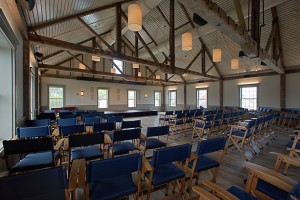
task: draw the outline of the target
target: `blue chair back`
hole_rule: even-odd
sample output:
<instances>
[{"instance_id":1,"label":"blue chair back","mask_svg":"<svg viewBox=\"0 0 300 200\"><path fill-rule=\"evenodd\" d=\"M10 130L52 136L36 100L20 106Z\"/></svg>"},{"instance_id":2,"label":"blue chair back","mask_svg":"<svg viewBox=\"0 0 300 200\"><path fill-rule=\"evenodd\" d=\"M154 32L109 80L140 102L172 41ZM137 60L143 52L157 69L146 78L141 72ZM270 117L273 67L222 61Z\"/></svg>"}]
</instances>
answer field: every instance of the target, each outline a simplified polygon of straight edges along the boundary
<instances>
[{"instance_id":1,"label":"blue chair back","mask_svg":"<svg viewBox=\"0 0 300 200\"><path fill-rule=\"evenodd\" d=\"M75 118L69 118L65 119L58 119L57 121L57 125L60 126L72 125L76 125L77 123L77 119Z\"/></svg>"},{"instance_id":2,"label":"blue chair back","mask_svg":"<svg viewBox=\"0 0 300 200\"><path fill-rule=\"evenodd\" d=\"M224 150L226 142L226 137L218 137L220 138L216 138L198 141L198 143L197 148L195 152L197 155L201 155L218 151L223 150Z\"/></svg>"},{"instance_id":3,"label":"blue chair back","mask_svg":"<svg viewBox=\"0 0 300 200\"><path fill-rule=\"evenodd\" d=\"M157 127L148 127L147 130L147 137L153 137L157 136L168 135L169 133L169 126L159 126Z\"/></svg>"},{"instance_id":4,"label":"blue chair back","mask_svg":"<svg viewBox=\"0 0 300 200\"><path fill-rule=\"evenodd\" d=\"M219 113L217 114L216 114L214 119L217 120L218 120L222 119L223 115L224 114Z\"/></svg>"},{"instance_id":5,"label":"blue chair back","mask_svg":"<svg viewBox=\"0 0 300 200\"><path fill-rule=\"evenodd\" d=\"M189 114L189 110L183 110L183 113L187 114L188 112Z\"/></svg>"},{"instance_id":6,"label":"blue chair back","mask_svg":"<svg viewBox=\"0 0 300 200\"><path fill-rule=\"evenodd\" d=\"M53 145L52 138L48 137L44 137L42 138L38 138L22 140L4 140L3 143L4 150L5 156L9 155L22 154L32 153L46 151L52 151L53 149Z\"/></svg>"},{"instance_id":7,"label":"blue chair back","mask_svg":"<svg viewBox=\"0 0 300 200\"><path fill-rule=\"evenodd\" d=\"M204 115L207 116L207 115L211 115L213 113L210 111L204 111Z\"/></svg>"},{"instance_id":8,"label":"blue chair back","mask_svg":"<svg viewBox=\"0 0 300 200\"><path fill-rule=\"evenodd\" d=\"M251 120L246 127L248 129L252 128L255 124L256 121L255 120Z\"/></svg>"},{"instance_id":9,"label":"blue chair back","mask_svg":"<svg viewBox=\"0 0 300 200\"><path fill-rule=\"evenodd\" d=\"M82 120L84 120L86 118L91 118L96 116L96 114L94 113L84 113L80 115Z\"/></svg>"},{"instance_id":10,"label":"blue chair back","mask_svg":"<svg viewBox=\"0 0 300 200\"><path fill-rule=\"evenodd\" d=\"M123 116L111 116L113 117L108 117L107 121L108 123L117 122L123 122Z\"/></svg>"},{"instance_id":11,"label":"blue chair back","mask_svg":"<svg viewBox=\"0 0 300 200\"><path fill-rule=\"evenodd\" d=\"M55 121L56 119L56 113L54 112L50 112L52 113L39 113L41 114L37 116L37 119L50 119L51 121Z\"/></svg>"},{"instance_id":12,"label":"blue chair back","mask_svg":"<svg viewBox=\"0 0 300 200\"><path fill-rule=\"evenodd\" d=\"M167 111L166 110L165 115L173 115L174 112L172 111Z\"/></svg>"},{"instance_id":13,"label":"blue chair back","mask_svg":"<svg viewBox=\"0 0 300 200\"><path fill-rule=\"evenodd\" d=\"M96 115L97 114L97 110L88 110L86 111L90 114Z\"/></svg>"},{"instance_id":14,"label":"blue chair back","mask_svg":"<svg viewBox=\"0 0 300 200\"><path fill-rule=\"evenodd\" d=\"M99 123L97 124L101 123L101 118L99 117L88 117L84 118L84 124L87 126L92 126L95 122L96 124Z\"/></svg>"},{"instance_id":15,"label":"blue chair back","mask_svg":"<svg viewBox=\"0 0 300 200\"><path fill-rule=\"evenodd\" d=\"M59 117L60 115L60 119L76 118L78 116L76 114L70 113L60 113Z\"/></svg>"},{"instance_id":16,"label":"blue chair back","mask_svg":"<svg viewBox=\"0 0 300 200\"><path fill-rule=\"evenodd\" d=\"M37 127L20 127L16 129L17 133L17 137L20 138L26 138L41 137L45 137L50 136L51 132L51 130L50 126L39 126Z\"/></svg>"},{"instance_id":17,"label":"blue chair back","mask_svg":"<svg viewBox=\"0 0 300 200\"><path fill-rule=\"evenodd\" d=\"M204 111L200 109L200 111L198 108L195 115L198 116L202 116L203 112Z\"/></svg>"},{"instance_id":18,"label":"blue chair back","mask_svg":"<svg viewBox=\"0 0 300 200\"><path fill-rule=\"evenodd\" d=\"M182 110L177 110L176 112L175 110L175 115L177 115L182 113Z\"/></svg>"},{"instance_id":19,"label":"blue chair back","mask_svg":"<svg viewBox=\"0 0 300 200\"><path fill-rule=\"evenodd\" d=\"M67 189L67 181L66 170L61 167L54 167L56 168L45 169L21 174L2 177L0 179L0 189L1 199L11 200L24 199L33 199L54 200L52 199L62 200L66 199L65 193L65 189Z\"/></svg>"},{"instance_id":20,"label":"blue chair back","mask_svg":"<svg viewBox=\"0 0 300 200\"><path fill-rule=\"evenodd\" d=\"M182 145L174 146L170 147L166 147L161 149L158 149L153 152L152 163L151 163L153 167L156 167L161 165L168 164L172 163L176 161L181 161L185 160L190 157L191 149L192 145L190 144L184 144Z\"/></svg>"},{"instance_id":21,"label":"blue chair back","mask_svg":"<svg viewBox=\"0 0 300 200\"><path fill-rule=\"evenodd\" d=\"M64 136L67 135L78 133L82 133L85 132L85 128L83 124L81 125L69 125L59 126L59 133Z\"/></svg>"},{"instance_id":22,"label":"blue chair back","mask_svg":"<svg viewBox=\"0 0 300 200\"><path fill-rule=\"evenodd\" d=\"M208 115L207 117L206 115L205 121L209 121L208 122L213 120L214 119L214 115Z\"/></svg>"},{"instance_id":23,"label":"blue chair back","mask_svg":"<svg viewBox=\"0 0 300 200\"><path fill-rule=\"evenodd\" d=\"M255 123L256 126L262 123L264 119L264 117L261 117L257 119Z\"/></svg>"},{"instance_id":24,"label":"blue chair back","mask_svg":"<svg viewBox=\"0 0 300 200\"><path fill-rule=\"evenodd\" d=\"M177 115L176 113L176 118L179 119L183 119L184 118L186 114L184 113L178 113Z\"/></svg>"},{"instance_id":25,"label":"blue chair back","mask_svg":"<svg viewBox=\"0 0 300 200\"><path fill-rule=\"evenodd\" d=\"M104 133L100 132L101 133L97 133L81 134L74 134L69 136L69 146L70 148L75 147L90 146L88 145L103 144L104 142Z\"/></svg>"},{"instance_id":26,"label":"blue chair back","mask_svg":"<svg viewBox=\"0 0 300 200\"><path fill-rule=\"evenodd\" d=\"M45 110L41 113L56 113L55 110Z\"/></svg>"},{"instance_id":27,"label":"blue chair back","mask_svg":"<svg viewBox=\"0 0 300 200\"><path fill-rule=\"evenodd\" d=\"M120 130L114 131L113 136L112 138L113 142L123 141L126 140L139 139L141 135L141 129L126 129L124 130Z\"/></svg>"},{"instance_id":28,"label":"blue chair back","mask_svg":"<svg viewBox=\"0 0 300 200\"><path fill-rule=\"evenodd\" d=\"M134 120L132 121L123 121L121 127L121 129L137 128L141 128L141 120Z\"/></svg>"},{"instance_id":29,"label":"blue chair back","mask_svg":"<svg viewBox=\"0 0 300 200\"><path fill-rule=\"evenodd\" d=\"M93 124L93 131L96 132L108 131L112 131L116 129L115 127L115 123L101 123L99 124Z\"/></svg>"},{"instance_id":30,"label":"blue chair back","mask_svg":"<svg viewBox=\"0 0 300 200\"><path fill-rule=\"evenodd\" d=\"M59 110L59 112L58 110L59 114L64 113L72 114L72 111L70 110Z\"/></svg>"},{"instance_id":31,"label":"blue chair back","mask_svg":"<svg viewBox=\"0 0 300 200\"><path fill-rule=\"evenodd\" d=\"M103 179L107 179L129 174L133 172L140 171L141 169L142 162L142 158L141 154L129 154L127 155L121 156L100 160L93 161L88 164L86 168L86 183L102 181Z\"/></svg>"},{"instance_id":32,"label":"blue chair back","mask_svg":"<svg viewBox=\"0 0 300 200\"><path fill-rule=\"evenodd\" d=\"M74 110L73 113L77 115L75 116L81 116L83 114L89 114L85 111L81 110Z\"/></svg>"},{"instance_id":33,"label":"blue chair back","mask_svg":"<svg viewBox=\"0 0 300 200\"><path fill-rule=\"evenodd\" d=\"M36 120L27 120L25 123L26 127L30 127L45 126L50 126L50 119L40 119Z\"/></svg>"}]
</instances>

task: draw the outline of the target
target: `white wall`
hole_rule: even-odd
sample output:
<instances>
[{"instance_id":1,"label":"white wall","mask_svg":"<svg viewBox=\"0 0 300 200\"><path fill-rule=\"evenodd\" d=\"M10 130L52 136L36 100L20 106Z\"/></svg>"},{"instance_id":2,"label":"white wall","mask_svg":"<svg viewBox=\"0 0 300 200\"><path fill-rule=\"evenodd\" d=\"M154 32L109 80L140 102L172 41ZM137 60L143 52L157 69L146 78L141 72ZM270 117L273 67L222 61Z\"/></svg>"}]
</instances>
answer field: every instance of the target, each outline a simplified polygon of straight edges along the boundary
<instances>
[{"instance_id":1,"label":"white wall","mask_svg":"<svg viewBox=\"0 0 300 200\"><path fill-rule=\"evenodd\" d=\"M92 109L97 109L97 88L109 88L109 106L108 110L127 109L127 93L128 89L133 89L137 90L137 109L154 109L154 91L162 91L162 87L152 86L136 85L122 84L99 82L84 81L68 79L63 79L51 78L43 77L41 82L42 100L42 107L44 108L48 106L48 95L47 93L48 89L48 85L61 85L65 86L65 90L66 96L65 106L72 106L81 107ZM91 90L94 90L94 98L91 98ZM81 90L85 91L84 92L84 96L79 95ZM145 93L147 93L148 97L145 97ZM119 90L119 95L117 94Z\"/></svg>"},{"instance_id":2,"label":"white wall","mask_svg":"<svg viewBox=\"0 0 300 200\"><path fill-rule=\"evenodd\" d=\"M289 108L300 108L300 93L299 89L300 77L300 73L294 73L292 74L286 74L286 107Z\"/></svg>"}]
</instances>

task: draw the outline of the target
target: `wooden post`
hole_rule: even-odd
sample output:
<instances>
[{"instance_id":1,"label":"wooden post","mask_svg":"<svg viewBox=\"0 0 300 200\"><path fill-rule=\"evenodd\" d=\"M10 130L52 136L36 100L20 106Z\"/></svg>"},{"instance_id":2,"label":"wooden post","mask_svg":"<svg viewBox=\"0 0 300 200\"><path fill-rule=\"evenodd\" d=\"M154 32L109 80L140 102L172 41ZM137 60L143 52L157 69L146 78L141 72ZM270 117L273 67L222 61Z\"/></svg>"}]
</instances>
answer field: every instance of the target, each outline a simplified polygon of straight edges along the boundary
<instances>
[{"instance_id":1,"label":"wooden post","mask_svg":"<svg viewBox=\"0 0 300 200\"><path fill-rule=\"evenodd\" d=\"M165 97L165 86L163 85L162 99L162 111L165 111L166 110Z\"/></svg>"},{"instance_id":2,"label":"wooden post","mask_svg":"<svg viewBox=\"0 0 300 200\"><path fill-rule=\"evenodd\" d=\"M35 69L35 84L34 82L35 86L34 85L35 89L35 112L36 110L35 114L37 115L39 112L39 107L40 103L39 98L39 86L40 88L39 79L39 73L38 75L39 71L37 67Z\"/></svg>"},{"instance_id":3,"label":"wooden post","mask_svg":"<svg viewBox=\"0 0 300 200\"><path fill-rule=\"evenodd\" d=\"M204 44L202 42L202 46L201 61L202 73L205 74L206 74L206 70L205 55L205 48L206 48Z\"/></svg>"},{"instance_id":4,"label":"wooden post","mask_svg":"<svg viewBox=\"0 0 300 200\"><path fill-rule=\"evenodd\" d=\"M169 32L169 40L170 56L170 64L173 69L174 69L175 65L175 37L174 28L175 24L174 15L175 15L174 11L175 7L174 9L175 4L174 0L170 0L170 18L169 23L170 21Z\"/></svg>"},{"instance_id":5,"label":"wooden post","mask_svg":"<svg viewBox=\"0 0 300 200\"><path fill-rule=\"evenodd\" d=\"M28 40L24 40L23 43L23 115L25 118L26 119L30 119L30 44Z\"/></svg>"},{"instance_id":6,"label":"wooden post","mask_svg":"<svg viewBox=\"0 0 300 200\"><path fill-rule=\"evenodd\" d=\"M187 97L186 86L186 82L184 85L184 109L186 109L187 105Z\"/></svg>"},{"instance_id":7,"label":"wooden post","mask_svg":"<svg viewBox=\"0 0 300 200\"><path fill-rule=\"evenodd\" d=\"M135 57L138 57L138 49L139 51L138 44L138 38L135 34ZM139 69L134 69L135 71L134 72L135 76L138 76L138 73Z\"/></svg>"},{"instance_id":8,"label":"wooden post","mask_svg":"<svg viewBox=\"0 0 300 200\"><path fill-rule=\"evenodd\" d=\"M254 40L258 43L258 47L259 46L260 32L260 0L252 0L251 3L251 35Z\"/></svg>"},{"instance_id":9,"label":"wooden post","mask_svg":"<svg viewBox=\"0 0 300 200\"><path fill-rule=\"evenodd\" d=\"M115 9L116 11L116 33L117 53L120 54L121 54L122 40L122 29L121 24L122 20L121 11L122 7L121 9L121 4L117 4Z\"/></svg>"},{"instance_id":10,"label":"wooden post","mask_svg":"<svg viewBox=\"0 0 300 200\"><path fill-rule=\"evenodd\" d=\"M281 110L282 108L286 108L286 78L285 74L280 74L280 106Z\"/></svg>"},{"instance_id":11,"label":"wooden post","mask_svg":"<svg viewBox=\"0 0 300 200\"><path fill-rule=\"evenodd\" d=\"M220 103L219 102L220 106L221 110L223 107L223 80L220 80L219 83L219 89Z\"/></svg>"}]
</instances>

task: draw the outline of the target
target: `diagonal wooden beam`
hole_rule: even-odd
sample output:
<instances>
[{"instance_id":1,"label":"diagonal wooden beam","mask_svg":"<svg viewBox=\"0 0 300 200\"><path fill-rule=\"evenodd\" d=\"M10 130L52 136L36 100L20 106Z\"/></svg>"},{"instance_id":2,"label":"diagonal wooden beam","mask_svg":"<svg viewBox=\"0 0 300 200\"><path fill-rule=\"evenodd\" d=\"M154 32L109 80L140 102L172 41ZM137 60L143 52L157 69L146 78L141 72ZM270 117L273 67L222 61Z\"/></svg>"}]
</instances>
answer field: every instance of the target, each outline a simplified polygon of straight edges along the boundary
<instances>
[{"instance_id":1,"label":"diagonal wooden beam","mask_svg":"<svg viewBox=\"0 0 300 200\"><path fill-rule=\"evenodd\" d=\"M116 69L124 76L125 75L123 71L114 63L112 59L109 59L109 60Z\"/></svg>"},{"instance_id":2,"label":"diagonal wooden beam","mask_svg":"<svg viewBox=\"0 0 300 200\"><path fill-rule=\"evenodd\" d=\"M94 70L87 65L79 59L74 55L68 51L66 52L69 54L75 59L81 63L87 68L91 71L93 72Z\"/></svg>"},{"instance_id":3,"label":"diagonal wooden beam","mask_svg":"<svg viewBox=\"0 0 300 200\"><path fill-rule=\"evenodd\" d=\"M168 81L174 77L176 75L174 74L170 76L167 80Z\"/></svg>"},{"instance_id":4,"label":"diagonal wooden beam","mask_svg":"<svg viewBox=\"0 0 300 200\"><path fill-rule=\"evenodd\" d=\"M245 20L241 4L240 0L233 0L237 16L238 20L239 23L241 27L245 28L246 27Z\"/></svg>"},{"instance_id":5,"label":"diagonal wooden beam","mask_svg":"<svg viewBox=\"0 0 300 200\"><path fill-rule=\"evenodd\" d=\"M272 42L274 38L277 31L277 26L278 28L277 24L278 25L277 23L273 23L272 25L272 29L268 39L268 41L265 48L265 51L268 52Z\"/></svg>"},{"instance_id":6,"label":"diagonal wooden beam","mask_svg":"<svg viewBox=\"0 0 300 200\"><path fill-rule=\"evenodd\" d=\"M167 24L170 26L170 22L169 21L159 6L160 5L156 6L157 9Z\"/></svg>"},{"instance_id":7,"label":"diagonal wooden beam","mask_svg":"<svg viewBox=\"0 0 300 200\"><path fill-rule=\"evenodd\" d=\"M214 66L213 64L211 67L206 70L206 75Z\"/></svg>"},{"instance_id":8,"label":"diagonal wooden beam","mask_svg":"<svg viewBox=\"0 0 300 200\"><path fill-rule=\"evenodd\" d=\"M196 60L198 58L202 51L202 47L199 52L196 54L192 60L185 69L187 70L190 69L190 68L192 65Z\"/></svg>"},{"instance_id":9,"label":"diagonal wooden beam","mask_svg":"<svg viewBox=\"0 0 300 200\"><path fill-rule=\"evenodd\" d=\"M55 24L60 23L77 18L77 17L81 17L94 13L102 11L107 9L114 8L116 5L121 3L122 4L132 1L133 0L125 0L120 2L119 2L108 5L103 6L93 9L82 12L75 14L64 17L54 20L39 24L29 27L29 32L35 31L40 29L45 28L49 26L51 26Z\"/></svg>"},{"instance_id":10,"label":"diagonal wooden beam","mask_svg":"<svg viewBox=\"0 0 300 200\"><path fill-rule=\"evenodd\" d=\"M62 64L70 61L74 59L74 57L72 56L73 57L71 57L60 62L55 64L56 65L62 65ZM77 57L84 55L82 54L77 54L75 55L74 56Z\"/></svg>"},{"instance_id":11,"label":"diagonal wooden beam","mask_svg":"<svg viewBox=\"0 0 300 200\"><path fill-rule=\"evenodd\" d=\"M78 17L77 19L92 33L102 42L113 52L115 52L115 51L112 46L107 43L100 35L99 36L97 32L96 34L96 31L89 26L82 18Z\"/></svg>"},{"instance_id":12,"label":"diagonal wooden beam","mask_svg":"<svg viewBox=\"0 0 300 200\"><path fill-rule=\"evenodd\" d=\"M41 36L33 34L29 34L29 40L31 44L36 44L58 48L69 51L77 52L85 54L90 54L99 55L104 58L115 59L117 59L125 62L134 63L151 66L157 67L162 71L166 73L179 74L187 73L199 76L203 76L212 79L218 79L220 78L215 76L209 75L205 75L199 72L194 71L190 70L186 70L178 67L174 67L174 71L169 67L171 66L161 63L159 63L151 61L122 54L123 55L118 55L115 53L94 48L76 44L43 36Z\"/></svg>"}]
</instances>

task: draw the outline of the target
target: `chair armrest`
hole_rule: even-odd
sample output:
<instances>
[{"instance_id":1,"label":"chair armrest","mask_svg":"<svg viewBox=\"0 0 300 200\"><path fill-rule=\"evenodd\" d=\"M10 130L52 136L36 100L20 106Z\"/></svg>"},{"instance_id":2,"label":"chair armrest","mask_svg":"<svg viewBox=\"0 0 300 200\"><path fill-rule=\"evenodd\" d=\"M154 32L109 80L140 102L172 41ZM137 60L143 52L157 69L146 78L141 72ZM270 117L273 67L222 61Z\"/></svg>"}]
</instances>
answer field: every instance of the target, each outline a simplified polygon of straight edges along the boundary
<instances>
[{"instance_id":1,"label":"chair armrest","mask_svg":"<svg viewBox=\"0 0 300 200\"><path fill-rule=\"evenodd\" d=\"M86 184L86 163L85 159L80 159L79 167L78 180L78 187L81 188L85 188Z\"/></svg>"},{"instance_id":2,"label":"chair armrest","mask_svg":"<svg viewBox=\"0 0 300 200\"><path fill-rule=\"evenodd\" d=\"M193 152L191 152L190 159L188 160L192 161L198 159L198 155L197 155Z\"/></svg>"},{"instance_id":3,"label":"chair armrest","mask_svg":"<svg viewBox=\"0 0 300 200\"><path fill-rule=\"evenodd\" d=\"M72 163L72 165L70 173L68 187L68 191L71 192L75 190L77 186L77 174L80 161L81 160L74 160Z\"/></svg>"},{"instance_id":4,"label":"chair armrest","mask_svg":"<svg viewBox=\"0 0 300 200\"><path fill-rule=\"evenodd\" d=\"M194 186L192 187L193 191L195 191L199 196L200 194L201 200L203 199L204 200L219 200L219 198L218 198L209 192L198 186Z\"/></svg>"},{"instance_id":5,"label":"chair armrest","mask_svg":"<svg viewBox=\"0 0 300 200\"><path fill-rule=\"evenodd\" d=\"M202 184L212 190L217 193L217 196L223 199L228 200L238 200L238 198L227 191L223 188L207 180L206 180L202 182Z\"/></svg>"},{"instance_id":6,"label":"chair armrest","mask_svg":"<svg viewBox=\"0 0 300 200\"><path fill-rule=\"evenodd\" d=\"M145 134L141 133L141 140L147 140L147 136Z\"/></svg>"},{"instance_id":7,"label":"chair armrest","mask_svg":"<svg viewBox=\"0 0 300 200\"><path fill-rule=\"evenodd\" d=\"M282 159L282 162L287 162L285 163L291 164L295 166L300 167L300 158L293 157L288 155L285 155L280 153L274 152L269 152L272 154L277 156L277 159L280 158Z\"/></svg>"},{"instance_id":8,"label":"chair armrest","mask_svg":"<svg viewBox=\"0 0 300 200\"><path fill-rule=\"evenodd\" d=\"M254 175L254 176L267 182L284 190L287 192L289 192L294 188L297 183L296 181L282 174L269 169L259 165L253 163L247 162L246 162L242 164L242 166L250 170Z\"/></svg>"},{"instance_id":9,"label":"chair armrest","mask_svg":"<svg viewBox=\"0 0 300 200\"><path fill-rule=\"evenodd\" d=\"M113 143L111 139L108 134L104 134L104 143L107 144L112 144Z\"/></svg>"},{"instance_id":10,"label":"chair armrest","mask_svg":"<svg viewBox=\"0 0 300 200\"><path fill-rule=\"evenodd\" d=\"M143 157L142 160L142 173L144 173L152 171L153 169L149 162L146 158Z\"/></svg>"},{"instance_id":11,"label":"chair armrest","mask_svg":"<svg viewBox=\"0 0 300 200\"><path fill-rule=\"evenodd\" d=\"M52 136L56 137L59 136L58 128L55 128L52 133Z\"/></svg>"},{"instance_id":12,"label":"chair armrest","mask_svg":"<svg viewBox=\"0 0 300 200\"><path fill-rule=\"evenodd\" d=\"M54 145L54 150L57 151L61 148L64 143L64 140L66 139L62 138L56 143L55 147Z\"/></svg>"}]
</instances>

